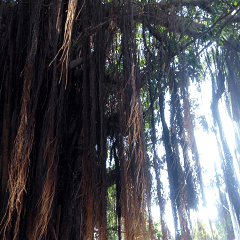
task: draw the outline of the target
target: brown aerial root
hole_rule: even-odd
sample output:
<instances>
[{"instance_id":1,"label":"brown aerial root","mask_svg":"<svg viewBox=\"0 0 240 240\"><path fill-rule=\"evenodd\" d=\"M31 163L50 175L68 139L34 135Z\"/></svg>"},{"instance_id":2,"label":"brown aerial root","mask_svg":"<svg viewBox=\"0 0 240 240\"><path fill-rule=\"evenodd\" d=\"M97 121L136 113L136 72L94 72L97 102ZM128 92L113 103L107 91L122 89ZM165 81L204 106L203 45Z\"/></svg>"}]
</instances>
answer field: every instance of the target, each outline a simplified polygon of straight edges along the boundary
<instances>
[{"instance_id":1,"label":"brown aerial root","mask_svg":"<svg viewBox=\"0 0 240 240\"><path fill-rule=\"evenodd\" d=\"M55 137L53 144L50 144L51 148L47 149L47 157L46 155L47 161L47 172L42 192L41 198L39 199L38 208L40 208L40 212L38 216L37 214L37 219L35 219L35 225L33 229L33 232L30 233L30 235L29 239L34 239L38 240L45 239L47 234L47 231L49 227L49 223L52 216L52 209L55 192L57 181L57 164L55 160L56 157L57 141Z\"/></svg>"},{"instance_id":2,"label":"brown aerial root","mask_svg":"<svg viewBox=\"0 0 240 240\"><path fill-rule=\"evenodd\" d=\"M74 18L78 0L69 0L67 14L67 18L65 24L64 34L64 38L62 46L52 61L49 65L50 66L56 59L60 52L61 51L63 51L60 59L61 65L62 66L61 71L61 75L59 80L59 84L61 82L64 66L65 65L66 74L66 78L65 89L67 86L68 66L69 64L69 53L72 37L72 30L74 22ZM84 6L82 6L78 14L79 15L83 7ZM60 13L60 8L59 11Z\"/></svg>"},{"instance_id":3,"label":"brown aerial root","mask_svg":"<svg viewBox=\"0 0 240 240\"><path fill-rule=\"evenodd\" d=\"M136 84L135 69L133 64L131 76L129 80L132 86L133 93L132 94L130 114L127 127L128 134L128 142L126 151L128 158L124 160L122 167L123 172L121 176L122 180L122 194L121 198L124 223L124 229L125 231L124 238L129 239L154 239L154 232L153 234L151 219L147 219L148 211L149 200L148 191L148 176L146 166L146 151L145 147L143 127L142 106L136 90Z\"/></svg>"},{"instance_id":4,"label":"brown aerial root","mask_svg":"<svg viewBox=\"0 0 240 240\"><path fill-rule=\"evenodd\" d=\"M8 168L8 172L9 176L8 183L9 197L5 214L2 220L1 225L3 224L3 227L1 231L3 231L3 239L6 239L7 228L11 227L12 218L15 213L16 217L15 223L13 240L17 237L18 232L20 223L20 218L23 207L24 197L24 193L26 193L26 187L28 176L30 164L30 154L32 150L34 135L34 131L35 125L32 116L30 116L29 109L30 95L29 90L31 85L32 67L31 63L26 65L25 72L25 76L23 89L22 102L20 116L20 121L16 137L14 141L13 147L10 158L10 162Z\"/></svg>"}]
</instances>

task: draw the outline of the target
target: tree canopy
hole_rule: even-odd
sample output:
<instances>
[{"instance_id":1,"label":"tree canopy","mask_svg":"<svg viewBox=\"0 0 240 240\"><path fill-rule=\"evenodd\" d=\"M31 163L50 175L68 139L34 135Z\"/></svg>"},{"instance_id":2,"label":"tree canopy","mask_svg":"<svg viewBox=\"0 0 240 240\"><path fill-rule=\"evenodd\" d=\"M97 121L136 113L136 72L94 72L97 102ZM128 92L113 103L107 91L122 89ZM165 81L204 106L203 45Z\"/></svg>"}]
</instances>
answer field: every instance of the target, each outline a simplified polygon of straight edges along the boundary
<instances>
[{"instance_id":1,"label":"tree canopy","mask_svg":"<svg viewBox=\"0 0 240 240\"><path fill-rule=\"evenodd\" d=\"M232 0L219 1L211 0L67 0L35 0L27 1L1 0L0 5L0 177L1 182L0 191L0 235L2 239L157 239L172 239L166 217L166 202L170 201L175 232L172 236L176 239L195 239L191 223L191 211L198 209L199 204L205 204L205 195L200 157L195 135L195 108L190 97L190 86L193 81L198 88L209 78L212 84L211 109L213 124L211 131L215 134L218 143L221 166L216 173L216 183L219 193L220 204L232 213L228 216L223 208L221 217L225 220L229 239L237 238L240 222L239 162L240 150L240 34L240 2ZM219 103L222 99L227 107L227 113L234 122L236 143L234 155L230 150L219 111ZM151 211L151 200L155 181L157 201L160 208L160 232L155 232ZM169 200L163 182L163 171L167 171L169 188ZM204 116L200 116L202 125L207 126ZM198 236L203 233L199 224ZM161 156L157 149L162 145Z\"/></svg>"}]
</instances>

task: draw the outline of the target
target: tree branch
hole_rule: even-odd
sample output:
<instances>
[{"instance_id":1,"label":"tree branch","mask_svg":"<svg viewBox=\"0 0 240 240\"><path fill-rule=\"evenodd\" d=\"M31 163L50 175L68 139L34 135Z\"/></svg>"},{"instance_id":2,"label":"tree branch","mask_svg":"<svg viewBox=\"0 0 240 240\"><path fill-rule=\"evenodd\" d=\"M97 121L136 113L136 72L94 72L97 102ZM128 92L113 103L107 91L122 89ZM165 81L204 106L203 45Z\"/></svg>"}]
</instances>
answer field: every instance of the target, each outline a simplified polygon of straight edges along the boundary
<instances>
[{"instance_id":1,"label":"tree branch","mask_svg":"<svg viewBox=\"0 0 240 240\"><path fill-rule=\"evenodd\" d=\"M77 67L77 66L81 66L79 65L83 64L83 58L79 58L72 60L69 64L69 69L71 70Z\"/></svg>"}]
</instances>

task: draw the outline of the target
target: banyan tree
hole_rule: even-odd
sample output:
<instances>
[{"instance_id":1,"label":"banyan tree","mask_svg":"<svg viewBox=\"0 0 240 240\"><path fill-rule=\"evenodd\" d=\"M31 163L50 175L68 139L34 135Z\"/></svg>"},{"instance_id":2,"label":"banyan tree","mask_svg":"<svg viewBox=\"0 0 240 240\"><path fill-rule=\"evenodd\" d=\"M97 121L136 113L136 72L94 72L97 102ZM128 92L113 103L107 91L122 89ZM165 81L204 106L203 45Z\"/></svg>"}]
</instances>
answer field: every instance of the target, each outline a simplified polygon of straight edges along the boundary
<instances>
[{"instance_id":1,"label":"banyan tree","mask_svg":"<svg viewBox=\"0 0 240 240\"><path fill-rule=\"evenodd\" d=\"M222 205L231 210L231 220L236 228L228 239L237 238L240 222L239 162L240 150L240 124L240 24L240 5L237 1L191 0L50 0L0 0L0 7L0 214L0 239L27 239L31 240L50 239L156 239L151 210L152 186L156 184L156 195L160 210L162 239L193 239L191 212L206 202L200 157L195 137L195 124L194 107L190 98L189 87L193 81L199 86L208 78L212 81L212 96L211 107L213 123L212 131L216 134L221 158L221 168L216 174L216 180ZM235 155L230 151L219 112L219 102L222 98L226 104L229 115L234 122L236 143ZM170 200L174 232L169 230L166 212L166 204ZM169 195L168 199L162 176L163 171L167 171ZM160 144L162 149L161 157L158 151Z\"/></svg>"}]
</instances>

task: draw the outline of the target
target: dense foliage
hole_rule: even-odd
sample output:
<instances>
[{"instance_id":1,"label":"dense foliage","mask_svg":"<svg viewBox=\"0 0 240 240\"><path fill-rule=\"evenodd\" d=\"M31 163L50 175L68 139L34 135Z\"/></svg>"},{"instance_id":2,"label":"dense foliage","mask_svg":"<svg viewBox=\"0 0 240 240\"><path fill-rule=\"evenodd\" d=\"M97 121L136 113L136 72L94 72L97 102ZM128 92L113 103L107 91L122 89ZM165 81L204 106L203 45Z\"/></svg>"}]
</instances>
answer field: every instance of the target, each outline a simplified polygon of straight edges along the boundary
<instances>
[{"instance_id":1,"label":"dense foliage","mask_svg":"<svg viewBox=\"0 0 240 240\"><path fill-rule=\"evenodd\" d=\"M212 86L211 108L213 123L211 130L216 136L222 165L216 172L215 184L219 192L220 205L219 209L224 234L230 239L238 238L240 221L239 165L240 147L239 123L240 119L240 44L239 39L240 5L237 1L193 0L67 0L50 0L15 1L1 0L0 5L0 179L0 210L1 228L0 235L2 239L169 239L200 239L214 237L215 232L206 233L203 222L193 229L191 212L198 209L200 203L206 204L201 163L195 136L195 116L189 88L192 82L200 88L210 75ZM222 99L226 104L229 115L235 123L236 148L234 157L226 139L219 111L219 103ZM151 198L155 184L157 202L160 208L159 223L153 223L151 212ZM170 200L175 233L170 232L166 214L166 204ZM162 178L167 171L168 188ZM207 126L204 116L200 116L202 125Z\"/></svg>"}]
</instances>

